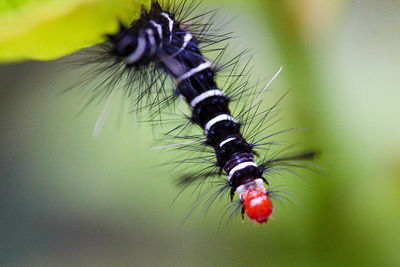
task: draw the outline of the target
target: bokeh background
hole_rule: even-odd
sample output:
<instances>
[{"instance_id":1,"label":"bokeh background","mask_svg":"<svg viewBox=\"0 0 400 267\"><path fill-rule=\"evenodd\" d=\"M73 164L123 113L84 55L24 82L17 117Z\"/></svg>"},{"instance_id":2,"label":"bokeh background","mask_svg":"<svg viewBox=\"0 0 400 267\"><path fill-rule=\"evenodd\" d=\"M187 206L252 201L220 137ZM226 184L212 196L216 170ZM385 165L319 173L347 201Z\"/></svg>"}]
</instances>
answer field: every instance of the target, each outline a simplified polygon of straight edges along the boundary
<instances>
[{"instance_id":1,"label":"bokeh background","mask_svg":"<svg viewBox=\"0 0 400 267\"><path fill-rule=\"evenodd\" d=\"M264 95L265 105L272 105L286 90L292 89L280 107L284 119L279 126L311 129L281 138L297 141L303 148L315 148L323 152L317 161L321 167L318 174L301 172L302 179L290 174L273 178L271 184L283 185L292 203L277 206L275 217L266 225L258 226L247 220L242 224L240 220L220 226L220 218L227 200L223 200L206 215L200 210L193 213L182 226L193 198L190 191L171 203L180 190L173 183L176 173L170 173L171 166L153 167L173 158L170 152L154 151L154 129L127 112L122 115L115 104L100 136L94 139L91 131L104 105L92 106L76 118L85 102L79 90L61 93L74 79L73 71L64 71L65 59L49 62L27 62L0 66L0 264L15 266L342 266L396 266L400 264L400 116L400 3L392 0L337 1L307 0L278 1L272 0L214 1L206 0L201 9L220 8L221 17L238 17L226 26L227 30L234 30L237 37L230 41L232 54L244 48L251 48L254 79L268 80L283 65L284 70L271 87L272 92Z\"/></svg>"}]
</instances>

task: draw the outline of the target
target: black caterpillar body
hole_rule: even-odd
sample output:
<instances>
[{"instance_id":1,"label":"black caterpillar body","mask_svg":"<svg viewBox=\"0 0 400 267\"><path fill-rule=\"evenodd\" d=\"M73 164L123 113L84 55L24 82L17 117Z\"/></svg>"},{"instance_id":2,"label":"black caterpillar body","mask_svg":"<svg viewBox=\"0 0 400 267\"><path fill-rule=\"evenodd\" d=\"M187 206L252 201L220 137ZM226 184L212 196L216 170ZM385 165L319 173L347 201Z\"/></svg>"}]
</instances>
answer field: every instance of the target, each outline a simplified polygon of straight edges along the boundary
<instances>
[{"instance_id":1,"label":"black caterpillar body","mask_svg":"<svg viewBox=\"0 0 400 267\"><path fill-rule=\"evenodd\" d=\"M109 37L108 52L114 60L113 64L122 66L123 71L134 77L136 73L153 64L155 70L167 73L174 81L176 85L176 94L182 96L190 106L192 111L191 121L202 128L206 139L205 144L212 147L215 153L217 167L225 172L228 177L226 188L230 188L230 195L232 200L235 192L239 193L242 218L245 212L252 220L261 223L265 223L271 215L273 208L268 192L263 185L268 181L263 177L264 173L275 166L285 162L297 162L314 157L314 152L300 153L292 156L270 159L258 165L255 161L254 145L246 141L241 132L241 124L238 119L233 117L229 108L230 98L216 85L216 73L218 69L213 62L203 56L200 45L205 37L204 30L197 33L190 31L190 26L176 20L174 13L163 9L158 2L153 2L149 11L143 8L140 19L134 22L128 27L121 25L118 33ZM151 79L157 80L156 73L149 73ZM153 80L148 87L155 86ZM217 175L210 172L207 176ZM195 174L192 179L198 179ZM134 78L130 82L135 83Z\"/></svg>"}]
</instances>

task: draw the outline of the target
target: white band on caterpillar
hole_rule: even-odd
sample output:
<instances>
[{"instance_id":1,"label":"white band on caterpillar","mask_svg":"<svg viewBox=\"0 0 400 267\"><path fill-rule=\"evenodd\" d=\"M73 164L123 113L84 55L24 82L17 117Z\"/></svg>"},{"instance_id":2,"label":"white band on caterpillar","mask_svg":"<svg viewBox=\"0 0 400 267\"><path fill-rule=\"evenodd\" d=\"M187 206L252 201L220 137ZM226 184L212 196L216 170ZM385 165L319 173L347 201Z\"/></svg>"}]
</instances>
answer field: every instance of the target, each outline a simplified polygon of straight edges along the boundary
<instances>
[{"instance_id":1,"label":"white band on caterpillar","mask_svg":"<svg viewBox=\"0 0 400 267\"><path fill-rule=\"evenodd\" d=\"M157 30L160 40L162 40L162 27L161 25L157 23L152 20L150 22ZM161 43L163 42L161 41L160 41Z\"/></svg>"},{"instance_id":2,"label":"white band on caterpillar","mask_svg":"<svg viewBox=\"0 0 400 267\"><path fill-rule=\"evenodd\" d=\"M178 51L171 56L174 57L183 51L187 46L190 41L193 37L191 33L187 32L184 36L183 44L182 45Z\"/></svg>"},{"instance_id":3,"label":"white band on caterpillar","mask_svg":"<svg viewBox=\"0 0 400 267\"><path fill-rule=\"evenodd\" d=\"M258 166L255 162L251 161L247 162L244 162L240 163L230 170L229 174L228 175L229 180L231 179L235 172L236 172L250 166L258 167Z\"/></svg>"},{"instance_id":4,"label":"white band on caterpillar","mask_svg":"<svg viewBox=\"0 0 400 267\"><path fill-rule=\"evenodd\" d=\"M134 52L133 52L127 57L125 61L129 64L132 64L138 61L142 57L144 52L145 52L146 44L145 38L143 35L139 35L138 40L138 44Z\"/></svg>"},{"instance_id":5,"label":"white band on caterpillar","mask_svg":"<svg viewBox=\"0 0 400 267\"><path fill-rule=\"evenodd\" d=\"M188 44L193 37L191 33L189 32L187 32L184 37L184 41L180 50L181 50L185 49Z\"/></svg>"},{"instance_id":6,"label":"white band on caterpillar","mask_svg":"<svg viewBox=\"0 0 400 267\"><path fill-rule=\"evenodd\" d=\"M210 67L213 64L209 61L205 61L207 62L202 63L196 67L191 69L190 70L179 77L177 79L176 83L178 84L182 81L201 71Z\"/></svg>"},{"instance_id":7,"label":"white band on caterpillar","mask_svg":"<svg viewBox=\"0 0 400 267\"><path fill-rule=\"evenodd\" d=\"M232 121L236 123L237 121L231 116L227 114L221 114L213 118L207 122L204 128L205 129L205 133L207 134L211 127L215 124L221 121L223 121L227 120Z\"/></svg>"},{"instance_id":8,"label":"white band on caterpillar","mask_svg":"<svg viewBox=\"0 0 400 267\"><path fill-rule=\"evenodd\" d=\"M228 138L220 142L219 147L221 147L227 143L232 141L236 139L236 137L231 137L229 138Z\"/></svg>"},{"instance_id":9,"label":"white band on caterpillar","mask_svg":"<svg viewBox=\"0 0 400 267\"><path fill-rule=\"evenodd\" d=\"M250 182L239 186L238 188L237 186L236 192L241 196L247 190L249 190L255 188L261 188L265 190L264 183L264 181L260 178L259 178L252 181Z\"/></svg>"},{"instance_id":10,"label":"white band on caterpillar","mask_svg":"<svg viewBox=\"0 0 400 267\"><path fill-rule=\"evenodd\" d=\"M223 96L225 95L223 91L218 89L213 89L204 92L197 96L190 102L190 106L193 108L199 103L205 99L210 97L217 96Z\"/></svg>"},{"instance_id":11,"label":"white band on caterpillar","mask_svg":"<svg viewBox=\"0 0 400 267\"><path fill-rule=\"evenodd\" d=\"M154 36L154 31L151 29L146 29L146 31L148 38L149 39L151 48L150 49L150 54L153 55L154 55L156 51L156 47L155 49L156 42Z\"/></svg>"},{"instance_id":12,"label":"white band on caterpillar","mask_svg":"<svg viewBox=\"0 0 400 267\"><path fill-rule=\"evenodd\" d=\"M170 33L169 42L170 44L172 40L172 35L173 25L174 21L170 18L168 14L164 12L162 12L161 15L168 19L169 23L168 24Z\"/></svg>"}]
</instances>

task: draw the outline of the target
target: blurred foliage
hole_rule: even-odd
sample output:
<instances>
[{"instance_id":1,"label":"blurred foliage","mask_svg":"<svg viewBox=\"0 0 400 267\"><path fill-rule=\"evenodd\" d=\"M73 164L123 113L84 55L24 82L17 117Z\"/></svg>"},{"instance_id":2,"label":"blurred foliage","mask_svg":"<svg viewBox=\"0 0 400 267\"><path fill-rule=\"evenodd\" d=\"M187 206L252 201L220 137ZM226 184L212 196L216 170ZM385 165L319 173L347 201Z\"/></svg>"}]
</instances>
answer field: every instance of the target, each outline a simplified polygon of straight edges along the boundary
<instances>
[{"instance_id":1,"label":"blurred foliage","mask_svg":"<svg viewBox=\"0 0 400 267\"><path fill-rule=\"evenodd\" d=\"M196 194L190 190L173 204L169 204L179 191L172 183L177 173L169 171L176 165L154 168L154 166L174 159L173 152L152 151L147 148L154 146L152 131L156 131L116 104L99 138L92 138L92 129L103 106L93 106L73 121L81 106L76 100L83 94L77 90L60 96L63 87L70 85L73 76L58 66L64 62L34 62L1 66L0 71L0 146L0 263L14 265L189 266L397 266L400 262L400 208L400 134L399 107L400 31L399 23L400 9L396 1L320 1L314 0L272 1L208 0L200 7L207 11L221 4L220 17L241 16L227 25L227 31L232 30L241 38L229 40L233 54L236 48L252 48L254 53L252 79L271 77L281 65L285 68L264 98L271 105L290 87L290 93L282 105L283 120L279 127L293 127L310 129L283 139L299 141L302 146L323 151L318 162L323 168L318 174L302 173L304 180L290 174L270 179L272 186L284 185L292 204L280 205L277 200L275 218L262 226L238 220L229 226L218 222L229 199L222 199L205 217L203 212L196 212L180 227ZM117 127L116 120L124 122ZM85 92L92 88L81 88Z\"/></svg>"},{"instance_id":2,"label":"blurred foliage","mask_svg":"<svg viewBox=\"0 0 400 267\"><path fill-rule=\"evenodd\" d=\"M129 22L139 16L142 4L149 5L149 0L71 0L2 0L0 4L0 62L19 61L28 59L45 60L55 59L100 42L104 39L105 34L115 32L118 28L118 21Z\"/></svg>"}]
</instances>

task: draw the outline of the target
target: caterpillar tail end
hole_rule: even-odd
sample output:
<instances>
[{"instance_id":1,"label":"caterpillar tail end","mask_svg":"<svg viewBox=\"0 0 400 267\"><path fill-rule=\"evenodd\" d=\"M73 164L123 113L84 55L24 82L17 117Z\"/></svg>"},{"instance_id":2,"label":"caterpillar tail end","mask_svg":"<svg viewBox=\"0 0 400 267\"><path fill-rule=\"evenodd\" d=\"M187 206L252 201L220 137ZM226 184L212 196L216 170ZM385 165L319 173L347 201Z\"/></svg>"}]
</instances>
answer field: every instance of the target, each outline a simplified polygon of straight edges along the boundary
<instances>
[{"instance_id":1,"label":"caterpillar tail end","mask_svg":"<svg viewBox=\"0 0 400 267\"><path fill-rule=\"evenodd\" d=\"M247 215L251 220L260 224L266 223L272 215L273 209L273 205L269 196L267 192L264 188L259 187L255 187L247 190L241 196L244 209Z\"/></svg>"}]
</instances>

